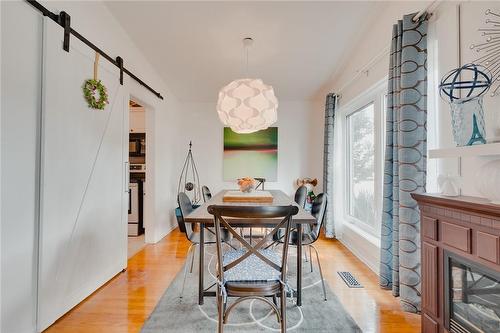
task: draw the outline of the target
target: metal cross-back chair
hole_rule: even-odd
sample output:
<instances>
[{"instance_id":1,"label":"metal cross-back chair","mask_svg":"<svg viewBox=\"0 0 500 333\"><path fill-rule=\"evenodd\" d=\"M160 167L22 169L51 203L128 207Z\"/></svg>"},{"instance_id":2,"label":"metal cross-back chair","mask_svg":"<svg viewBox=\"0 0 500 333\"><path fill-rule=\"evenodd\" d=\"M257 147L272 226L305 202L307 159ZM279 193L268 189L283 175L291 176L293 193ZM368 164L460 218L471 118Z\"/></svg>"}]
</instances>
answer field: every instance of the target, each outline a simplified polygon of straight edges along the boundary
<instances>
[{"instance_id":1,"label":"metal cross-back chair","mask_svg":"<svg viewBox=\"0 0 500 333\"><path fill-rule=\"evenodd\" d=\"M209 201L212 197L212 195L210 190L206 185L202 186L202 191L204 202L205 202Z\"/></svg>"},{"instance_id":2,"label":"metal cross-back chair","mask_svg":"<svg viewBox=\"0 0 500 333\"><path fill-rule=\"evenodd\" d=\"M304 208L307 198L307 187L303 185L301 185L296 191L295 193L294 200L300 207Z\"/></svg>"},{"instance_id":3,"label":"metal cross-back chair","mask_svg":"<svg viewBox=\"0 0 500 333\"><path fill-rule=\"evenodd\" d=\"M184 277L180 297L184 296L183 295L187 273L189 259L191 260L190 267L190 272L192 273L196 248L200 243L200 231L193 231L193 226L189 223L185 223L184 217L194 211L193 205L191 199L183 192L178 193L178 203L181 214L180 219L177 219L179 230L184 234L191 244L188 250L187 259L184 270ZM205 231L205 237L204 244L215 244L215 233L211 230L207 228ZM231 236L227 231L223 231L221 238L223 242L230 246Z\"/></svg>"},{"instance_id":4,"label":"metal cross-back chair","mask_svg":"<svg viewBox=\"0 0 500 333\"><path fill-rule=\"evenodd\" d=\"M267 243L280 228L285 228L284 239L288 240L292 221L292 216L298 213L298 207L294 206L224 206L212 205L208 207L208 212L214 216L217 254L217 280L218 333L221 333L232 309L241 302L250 299L256 299L267 303L275 313L280 324L282 333L286 332L286 300L287 288L286 280L288 249L288 242L284 243L281 255L273 250L264 248ZM270 232L256 244L252 245L239 235L231 225L231 218L245 219L243 218L262 219L281 218ZM237 241L243 245L244 249L238 250L230 250L224 253L222 247L222 233L224 229L229 231ZM227 308L227 297L237 297L239 298ZM277 305L277 295L280 295L280 309ZM272 303L267 297L272 297Z\"/></svg>"},{"instance_id":5,"label":"metal cross-back chair","mask_svg":"<svg viewBox=\"0 0 500 333\"><path fill-rule=\"evenodd\" d=\"M319 254L316 248L313 244L319 239L322 227L324 222L327 204L327 197L325 193L321 193L316 196L313 202L311 210L311 214L317 220L314 224L310 226L308 224L307 228L302 235L302 245L309 247L310 267L312 273L313 271L313 266L311 249L315 252L319 270L322 286L324 298L325 302L327 300L325 284L320 261ZM289 239L289 244L293 246L298 246L298 234L296 231L292 231L289 237L286 237L281 230L274 238L274 242L268 247L270 247L277 243L286 243L284 239Z\"/></svg>"},{"instance_id":6,"label":"metal cross-back chair","mask_svg":"<svg viewBox=\"0 0 500 333\"><path fill-rule=\"evenodd\" d=\"M258 182L256 186L255 185L255 189L259 189L257 188L261 187L261 190L264 190L265 183L266 179L265 178L255 177L254 179Z\"/></svg>"}]
</instances>

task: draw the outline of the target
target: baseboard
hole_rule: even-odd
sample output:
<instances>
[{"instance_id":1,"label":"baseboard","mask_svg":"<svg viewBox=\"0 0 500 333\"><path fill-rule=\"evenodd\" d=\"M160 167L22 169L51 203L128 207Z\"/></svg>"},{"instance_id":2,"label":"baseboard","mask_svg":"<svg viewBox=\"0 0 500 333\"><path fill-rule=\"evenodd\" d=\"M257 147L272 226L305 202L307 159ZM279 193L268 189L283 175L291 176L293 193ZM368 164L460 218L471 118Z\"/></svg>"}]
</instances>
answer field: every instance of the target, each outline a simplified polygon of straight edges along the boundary
<instances>
[{"instance_id":1,"label":"baseboard","mask_svg":"<svg viewBox=\"0 0 500 333\"><path fill-rule=\"evenodd\" d=\"M170 225L169 229L163 232L162 233L159 237L155 237L152 242L146 240L145 242L148 244L155 244L162 240L165 237L173 231L178 227L177 224L172 224L174 225Z\"/></svg>"},{"instance_id":2,"label":"baseboard","mask_svg":"<svg viewBox=\"0 0 500 333\"><path fill-rule=\"evenodd\" d=\"M343 226L339 241L371 270L376 274L379 275L380 251L380 246L364 238L361 234L357 232L352 228L348 226Z\"/></svg>"},{"instance_id":3,"label":"baseboard","mask_svg":"<svg viewBox=\"0 0 500 333\"><path fill-rule=\"evenodd\" d=\"M179 227L175 224L171 226L162 238L163 238L172 232Z\"/></svg>"}]
</instances>

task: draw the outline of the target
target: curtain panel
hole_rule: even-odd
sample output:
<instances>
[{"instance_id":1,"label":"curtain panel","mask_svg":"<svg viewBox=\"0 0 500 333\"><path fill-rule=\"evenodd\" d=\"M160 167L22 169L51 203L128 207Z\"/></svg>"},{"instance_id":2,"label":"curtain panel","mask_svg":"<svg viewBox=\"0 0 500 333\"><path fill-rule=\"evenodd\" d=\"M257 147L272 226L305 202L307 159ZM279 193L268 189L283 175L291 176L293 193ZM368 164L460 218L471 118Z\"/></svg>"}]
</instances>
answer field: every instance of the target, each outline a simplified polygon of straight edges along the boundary
<instances>
[{"instance_id":1,"label":"curtain panel","mask_svg":"<svg viewBox=\"0 0 500 333\"><path fill-rule=\"evenodd\" d=\"M416 22L412 20L415 14L405 16L393 26L392 46L391 46L386 119L386 139L381 240L380 286L392 290L394 296L399 296L403 310L411 312L419 312L421 308L420 300L421 284L420 231L420 214L417 204L410 195L414 192L425 192L426 170L427 133L426 129L427 111L427 19L423 18Z\"/></svg>"},{"instance_id":2,"label":"curtain panel","mask_svg":"<svg viewBox=\"0 0 500 333\"><path fill-rule=\"evenodd\" d=\"M336 110L338 95L331 93L326 96L325 111L324 145L323 176L323 190L327 196L327 207L325 217L325 233L327 238L335 238L335 229L333 209L333 189L334 185L333 181L334 177L333 161L334 155L334 130L335 110Z\"/></svg>"}]
</instances>

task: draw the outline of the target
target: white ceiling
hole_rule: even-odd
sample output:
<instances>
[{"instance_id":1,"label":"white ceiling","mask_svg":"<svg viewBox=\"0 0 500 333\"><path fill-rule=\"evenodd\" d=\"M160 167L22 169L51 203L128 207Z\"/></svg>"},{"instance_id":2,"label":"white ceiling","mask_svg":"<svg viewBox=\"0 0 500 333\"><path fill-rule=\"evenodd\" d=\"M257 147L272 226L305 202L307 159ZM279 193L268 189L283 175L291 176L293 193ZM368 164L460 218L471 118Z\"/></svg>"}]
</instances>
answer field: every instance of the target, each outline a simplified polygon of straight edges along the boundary
<instances>
[{"instance_id":1,"label":"white ceiling","mask_svg":"<svg viewBox=\"0 0 500 333\"><path fill-rule=\"evenodd\" d=\"M172 90L176 97L182 101L215 101L220 88L234 79L246 76L244 51L241 40L245 37L252 37L255 41L250 51L249 76L262 78L267 84L272 84L279 100L303 100L312 98L339 68L349 51L381 7L380 3L364 1L337 2L173 2L111 1L106 5Z\"/></svg>"}]
</instances>

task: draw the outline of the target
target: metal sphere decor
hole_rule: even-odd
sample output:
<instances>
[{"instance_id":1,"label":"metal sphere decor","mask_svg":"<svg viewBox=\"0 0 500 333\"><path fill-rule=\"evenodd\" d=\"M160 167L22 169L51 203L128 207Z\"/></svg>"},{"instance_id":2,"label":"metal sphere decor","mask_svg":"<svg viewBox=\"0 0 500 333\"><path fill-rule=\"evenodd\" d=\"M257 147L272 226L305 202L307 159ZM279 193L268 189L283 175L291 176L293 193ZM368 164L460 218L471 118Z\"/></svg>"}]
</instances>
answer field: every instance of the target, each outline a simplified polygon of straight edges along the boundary
<instances>
[{"instance_id":1,"label":"metal sphere decor","mask_svg":"<svg viewBox=\"0 0 500 333\"><path fill-rule=\"evenodd\" d=\"M273 87L265 84L261 79L251 79L247 78L233 81L221 89L218 97L217 110L219 118L223 124L229 127L236 133L251 133L265 129L277 121L277 115L278 101L274 93Z\"/></svg>"},{"instance_id":2,"label":"metal sphere decor","mask_svg":"<svg viewBox=\"0 0 500 333\"><path fill-rule=\"evenodd\" d=\"M184 191L189 192L189 196L193 205L196 205L202 198L199 176L192 152L192 144L190 141L189 145L189 149L179 179L177 191L177 194Z\"/></svg>"},{"instance_id":3,"label":"metal sphere decor","mask_svg":"<svg viewBox=\"0 0 500 333\"><path fill-rule=\"evenodd\" d=\"M191 182L189 182L185 184L185 189L188 191L192 191L194 188L194 184Z\"/></svg>"},{"instance_id":4,"label":"metal sphere decor","mask_svg":"<svg viewBox=\"0 0 500 333\"><path fill-rule=\"evenodd\" d=\"M444 75L439 86L440 90L440 94L443 99L449 102L451 114L453 137L454 141L457 146L467 146L486 143L486 137L485 122L483 106L483 95L487 92L491 85L492 81L491 74L485 67L471 63L453 70Z\"/></svg>"},{"instance_id":5,"label":"metal sphere decor","mask_svg":"<svg viewBox=\"0 0 500 333\"><path fill-rule=\"evenodd\" d=\"M481 96L487 92L491 85L492 82L491 73L483 66L470 63L449 72L442 77L439 87L440 89L440 94L442 98L452 103L459 100L466 100Z\"/></svg>"}]
</instances>

